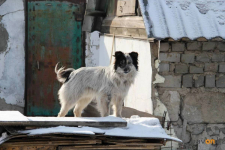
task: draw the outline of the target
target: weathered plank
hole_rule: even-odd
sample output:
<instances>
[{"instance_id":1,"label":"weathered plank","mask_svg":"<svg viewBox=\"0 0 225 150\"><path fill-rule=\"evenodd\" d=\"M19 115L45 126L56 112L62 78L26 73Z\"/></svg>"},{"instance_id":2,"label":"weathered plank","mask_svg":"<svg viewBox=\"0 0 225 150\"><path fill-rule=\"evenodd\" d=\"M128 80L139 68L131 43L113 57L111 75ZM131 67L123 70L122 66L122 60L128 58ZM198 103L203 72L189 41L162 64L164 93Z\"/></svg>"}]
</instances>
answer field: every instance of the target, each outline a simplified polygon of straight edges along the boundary
<instances>
[{"instance_id":1,"label":"weathered plank","mask_svg":"<svg viewBox=\"0 0 225 150\"><path fill-rule=\"evenodd\" d=\"M118 0L117 5L117 11L116 15L119 16L135 15L136 15L135 12L136 0Z\"/></svg>"},{"instance_id":2,"label":"weathered plank","mask_svg":"<svg viewBox=\"0 0 225 150\"><path fill-rule=\"evenodd\" d=\"M103 20L102 26L118 27L125 28L136 28L145 29L145 27L144 22L142 17L136 16L132 16L134 17L108 17Z\"/></svg>"},{"instance_id":3,"label":"weathered plank","mask_svg":"<svg viewBox=\"0 0 225 150\"><path fill-rule=\"evenodd\" d=\"M147 39L147 35L146 34L145 29L141 29L125 28L119 28L104 26L102 26L101 32L104 33L114 34L116 35L129 36L135 38L139 38L139 37Z\"/></svg>"},{"instance_id":4,"label":"weathered plank","mask_svg":"<svg viewBox=\"0 0 225 150\"><path fill-rule=\"evenodd\" d=\"M0 126L33 126L37 127L57 126L80 126L99 127L125 127L127 126L127 122L124 120L120 118L114 117L88 117L84 118L74 117L28 117L24 116L18 112L10 111L0 111Z\"/></svg>"}]
</instances>

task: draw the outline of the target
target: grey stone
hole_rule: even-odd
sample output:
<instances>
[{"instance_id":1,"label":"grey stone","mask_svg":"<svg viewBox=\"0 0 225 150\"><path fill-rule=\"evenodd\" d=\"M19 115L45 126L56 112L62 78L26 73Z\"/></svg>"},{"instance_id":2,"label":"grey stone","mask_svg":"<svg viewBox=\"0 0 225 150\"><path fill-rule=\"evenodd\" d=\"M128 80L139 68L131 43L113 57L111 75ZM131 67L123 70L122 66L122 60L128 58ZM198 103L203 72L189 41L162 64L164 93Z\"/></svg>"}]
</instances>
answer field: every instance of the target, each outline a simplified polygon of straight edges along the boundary
<instances>
[{"instance_id":1,"label":"grey stone","mask_svg":"<svg viewBox=\"0 0 225 150\"><path fill-rule=\"evenodd\" d=\"M205 87L215 87L215 75L206 75L205 82Z\"/></svg>"},{"instance_id":2,"label":"grey stone","mask_svg":"<svg viewBox=\"0 0 225 150\"><path fill-rule=\"evenodd\" d=\"M184 51L185 49L185 44L183 43L172 43L172 51Z\"/></svg>"},{"instance_id":3,"label":"grey stone","mask_svg":"<svg viewBox=\"0 0 225 150\"><path fill-rule=\"evenodd\" d=\"M203 54L199 54L196 58L196 61L201 62L210 62L210 56L208 54L204 53L201 53Z\"/></svg>"},{"instance_id":4,"label":"grey stone","mask_svg":"<svg viewBox=\"0 0 225 150\"><path fill-rule=\"evenodd\" d=\"M224 61L224 55L222 54L213 54L212 59L213 62L219 62Z\"/></svg>"},{"instance_id":5,"label":"grey stone","mask_svg":"<svg viewBox=\"0 0 225 150\"><path fill-rule=\"evenodd\" d=\"M168 72L169 70L169 64L167 63L160 63L159 68L159 72Z\"/></svg>"},{"instance_id":6,"label":"grey stone","mask_svg":"<svg viewBox=\"0 0 225 150\"><path fill-rule=\"evenodd\" d=\"M189 42L191 43L187 43L187 50L201 50L201 44L202 46L201 42Z\"/></svg>"},{"instance_id":7,"label":"grey stone","mask_svg":"<svg viewBox=\"0 0 225 150\"><path fill-rule=\"evenodd\" d=\"M178 53L160 53L159 55L159 59L162 61L171 62L180 62L180 54Z\"/></svg>"},{"instance_id":8,"label":"grey stone","mask_svg":"<svg viewBox=\"0 0 225 150\"><path fill-rule=\"evenodd\" d=\"M7 45L8 36L8 32L7 31L1 23L0 24L0 53L5 51L7 49L8 43Z\"/></svg>"},{"instance_id":9,"label":"grey stone","mask_svg":"<svg viewBox=\"0 0 225 150\"><path fill-rule=\"evenodd\" d=\"M225 122L225 103L224 99L225 95L224 93L208 92L198 92L194 93L188 93L185 97L183 101L182 117L188 121L188 123L218 123Z\"/></svg>"},{"instance_id":10,"label":"grey stone","mask_svg":"<svg viewBox=\"0 0 225 150\"><path fill-rule=\"evenodd\" d=\"M225 64L220 64L219 67L219 72L224 73L225 71Z\"/></svg>"},{"instance_id":11,"label":"grey stone","mask_svg":"<svg viewBox=\"0 0 225 150\"><path fill-rule=\"evenodd\" d=\"M162 76L165 78L165 82L163 83L158 84L159 87L175 87L173 88L177 87L177 88L181 87L181 76L176 76L169 75L165 76Z\"/></svg>"},{"instance_id":12,"label":"grey stone","mask_svg":"<svg viewBox=\"0 0 225 150\"><path fill-rule=\"evenodd\" d=\"M179 139L182 139L182 142L185 143L189 143L191 139L191 134L188 132L185 133L185 135L183 135L182 128L177 126L173 126L174 130L174 131L176 135Z\"/></svg>"},{"instance_id":13,"label":"grey stone","mask_svg":"<svg viewBox=\"0 0 225 150\"><path fill-rule=\"evenodd\" d=\"M160 46L160 51L161 51L165 52L169 50L169 43L161 43Z\"/></svg>"},{"instance_id":14,"label":"grey stone","mask_svg":"<svg viewBox=\"0 0 225 150\"><path fill-rule=\"evenodd\" d=\"M206 126L206 124L194 124L190 125L187 125L187 131L188 131L192 133L190 134L197 135L203 132Z\"/></svg>"},{"instance_id":15,"label":"grey stone","mask_svg":"<svg viewBox=\"0 0 225 150\"><path fill-rule=\"evenodd\" d=\"M224 88L225 86L225 76L223 76L219 77L216 81L216 87Z\"/></svg>"},{"instance_id":16,"label":"grey stone","mask_svg":"<svg viewBox=\"0 0 225 150\"><path fill-rule=\"evenodd\" d=\"M186 87L192 87L192 81L193 75L189 74L185 75L183 75L183 86Z\"/></svg>"},{"instance_id":17,"label":"grey stone","mask_svg":"<svg viewBox=\"0 0 225 150\"><path fill-rule=\"evenodd\" d=\"M217 72L218 70L218 64L216 63L206 63L205 66L205 71L208 72Z\"/></svg>"},{"instance_id":18,"label":"grey stone","mask_svg":"<svg viewBox=\"0 0 225 150\"><path fill-rule=\"evenodd\" d=\"M175 73L188 73L188 66L185 64L177 64L175 68Z\"/></svg>"},{"instance_id":19,"label":"grey stone","mask_svg":"<svg viewBox=\"0 0 225 150\"><path fill-rule=\"evenodd\" d=\"M204 86L204 75L199 75L195 80L195 87L199 87Z\"/></svg>"},{"instance_id":20,"label":"grey stone","mask_svg":"<svg viewBox=\"0 0 225 150\"><path fill-rule=\"evenodd\" d=\"M225 42L219 42L217 45L217 49L223 51L225 51Z\"/></svg>"},{"instance_id":21,"label":"grey stone","mask_svg":"<svg viewBox=\"0 0 225 150\"><path fill-rule=\"evenodd\" d=\"M216 46L216 43L214 42L203 42L202 49L203 50L207 51L212 50L214 50Z\"/></svg>"},{"instance_id":22,"label":"grey stone","mask_svg":"<svg viewBox=\"0 0 225 150\"><path fill-rule=\"evenodd\" d=\"M165 91L161 97L160 98L161 101L166 107L167 108L170 119L171 120L175 121L179 119L180 109L180 96L178 92L176 91Z\"/></svg>"},{"instance_id":23,"label":"grey stone","mask_svg":"<svg viewBox=\"0 0 225 150\"><path fill-rule=\"evenodd\" d=\"M175 64L173 63L171 63L170 66L170 72L174 72L175 68Z\"/></svg>"},{"instance_id":24,"label":"grey stone","mask_svg":"<svg viewBox=\"0 0 225 150\"><path fill-rule=\"evenodd\" d=\"M203 67L190 66L190 73L203 73Z\"/></svg>"},{"instance_id":25,"label":"grey stone","mask_svg":"<svg viewBox=\"0 0 225 150\"><path fill-rule=\"evenodd\" d=\"M0 109L1 111L8 110L12 111L13 110L21 112L23 115L24 111L24 108L23 107L15 106L17 105L7 104L5 101L5 99L1 99L0 97Z\"/></svg>"},{"instance_id":26,"label":"grey stone","mask_svg":"<svg viewBox=\"0 0 225 150\"><path fill-rule=\"evenodd\" d=\"M182 54L181 58L181 62L186 63L194 63L195 58L195 54Z\"/></svg>"}]
</instances>

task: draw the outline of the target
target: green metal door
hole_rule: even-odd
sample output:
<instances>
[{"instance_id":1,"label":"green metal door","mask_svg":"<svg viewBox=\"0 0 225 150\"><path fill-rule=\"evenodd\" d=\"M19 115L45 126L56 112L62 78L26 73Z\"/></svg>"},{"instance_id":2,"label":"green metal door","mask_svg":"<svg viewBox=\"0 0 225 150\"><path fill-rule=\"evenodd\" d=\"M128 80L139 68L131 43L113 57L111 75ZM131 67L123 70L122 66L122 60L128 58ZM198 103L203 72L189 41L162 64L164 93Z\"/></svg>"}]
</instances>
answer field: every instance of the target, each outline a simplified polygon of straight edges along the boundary
<instances>
[{"instance_id":1,"label":"green metal door","mask_svg":"<svg viewBox=\"0 0 225 150\"><path fill-rule=\"evenodd\" d=\"M84 4L85 0L52 1L32 0L27 1L27 41L26 64L26 114L29 116L56 116L60 110L60 106L57 93L61 85L56 79L56 75L54 71L54 68L57 62L61 62L64 66L68 67L72 67L76 69L82 66L82 21L84 9Z\"/></svg>"}]
</instances>

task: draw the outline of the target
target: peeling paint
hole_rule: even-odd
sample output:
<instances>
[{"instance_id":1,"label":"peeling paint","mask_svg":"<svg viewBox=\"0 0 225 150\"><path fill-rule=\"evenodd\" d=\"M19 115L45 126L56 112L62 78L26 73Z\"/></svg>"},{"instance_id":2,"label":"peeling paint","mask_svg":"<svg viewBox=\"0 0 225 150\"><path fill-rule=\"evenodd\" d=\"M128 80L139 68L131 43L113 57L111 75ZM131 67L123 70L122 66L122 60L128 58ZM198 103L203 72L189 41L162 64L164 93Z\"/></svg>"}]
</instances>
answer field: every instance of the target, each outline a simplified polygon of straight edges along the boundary
<instances>
[{"instance_id":1,"label":"peeling paint","mask_svg":"<svg viewBox=\"0 0 225 150\"><path fill-rule=\"evenodd\" d=\"M2 16L1 20L1 24L5 29L8 35L8 39L5 35L0 34L1 38L7 38L7 42L6 49L0 55L0 98L4 100L6 104L10 104L19 106L24 108L24 104L25 72L25 53L24 49L25 35L25 24L23 0L8 0L0 6L0 15ZM2 105L2 102L0 102L0 105Z\"/></svg>"},{"instance_id":2,"label":"peeling paint","mask_svg":"<svg viewBox=\"0 0 225 150\"><path fill-rule=\"evenodd\" d=\"M89 33L87 31L86 35L86 39L85 43L86 41L85 56L85 63L87 67L91 67L98 66L99 64L99 48L100 40L100 36L98 31L93 31L95 32Z\"/></svg>"},{"instance_id":3,"label":"peeling paint","mask_svg":"<svg viewBox=\"0 0 225 150\"><path fill-rule=\"evenodd\" d=\"M155 76L155 82L154 80L153 84L160 83L164 83L165 82L165 78L161 76L157 73Z\"/></svg>"}]
</instances>

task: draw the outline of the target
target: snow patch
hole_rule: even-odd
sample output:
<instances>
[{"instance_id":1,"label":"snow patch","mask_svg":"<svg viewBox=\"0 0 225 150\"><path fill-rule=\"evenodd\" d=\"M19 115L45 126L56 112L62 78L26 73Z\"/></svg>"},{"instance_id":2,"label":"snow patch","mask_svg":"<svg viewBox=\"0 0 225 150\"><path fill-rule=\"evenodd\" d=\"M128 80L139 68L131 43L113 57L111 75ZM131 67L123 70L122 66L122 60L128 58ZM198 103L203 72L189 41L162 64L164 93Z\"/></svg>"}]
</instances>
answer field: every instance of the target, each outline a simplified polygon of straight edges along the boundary
<instances>
[{"instance_id":1,"label":"snow patch","mask_svg":"<svg viewBox=\"0 0 225 150\"><path fill-rule=\"evenodd\" d=\"M157 138L162 139L173 140L178 142L182 141L177 138L171 137L167 135L165 131L162 127L158 119L157 118L153 118L141 117L143 118L137 117L131 117L130 119L126 119L127 123L128 123L127 127L108 128L86 127L85 126L79 127L69 127L61 126L49 128L43 128L30 130L20 131L20 133L25 133L30 135L51 134L58 133L79 134L86 134L93 135L97 133L99 134L103 134L107 136L128 137L143 138L147 138L151 139L152 138L156 139ZM110 118L106 117L104 117L108 119ZM98 118L101 119L102 121L102 118Z\"/></svg>"}]
</instances>

